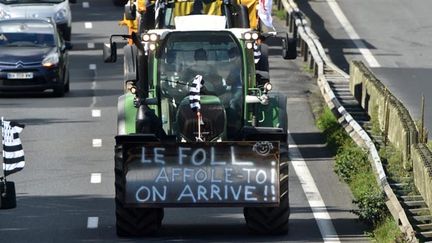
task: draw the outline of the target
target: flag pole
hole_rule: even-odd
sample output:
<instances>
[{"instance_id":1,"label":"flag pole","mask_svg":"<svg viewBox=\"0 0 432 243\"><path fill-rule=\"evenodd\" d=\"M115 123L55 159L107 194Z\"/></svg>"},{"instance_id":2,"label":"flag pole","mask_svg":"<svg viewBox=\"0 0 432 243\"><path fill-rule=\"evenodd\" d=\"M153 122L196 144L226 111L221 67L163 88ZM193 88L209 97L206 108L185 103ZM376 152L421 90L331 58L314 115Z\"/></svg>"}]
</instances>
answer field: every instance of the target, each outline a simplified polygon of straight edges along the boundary
<instances>
[{"instance_id":1,"label":"flag pole","mask_svg":"<svg viewBox=\"0 0 432 243\"><path fill-rule=\"evenodd\" d=\"M6 177L4 173L4 168L3 170L4 165L3 148L3 131L4 127L3 129L4 118L5 117L1 116L1 122L0 126L1 128L1 133L0 135L2 143L2 147L1 152L2 150L2 154L1 158L2 157L1 170L0 179L2 180L7 178L4 177Z\"/></svg>"},{"instance_id":2,"label":"flag pole","mask_svg":"<svg viewBox=\"0 0 432 243\"><path fill-rule=\"evenodd\" d=\"M0 135L2 143L2 160L1 167L0 182L3 182L3 191L1 195L0 196L2 197L6 197L7 193L7 183L6 176L4 172L4 162L3 149L4 149L3 145L3 141L4 137L3 138L4 124L4 118L5 117L1 116L1 123L0 125L1 129L1 133ZM0 198L0 205L1 207L1 202L2 200Z\"/></svg>"}]
</instances>

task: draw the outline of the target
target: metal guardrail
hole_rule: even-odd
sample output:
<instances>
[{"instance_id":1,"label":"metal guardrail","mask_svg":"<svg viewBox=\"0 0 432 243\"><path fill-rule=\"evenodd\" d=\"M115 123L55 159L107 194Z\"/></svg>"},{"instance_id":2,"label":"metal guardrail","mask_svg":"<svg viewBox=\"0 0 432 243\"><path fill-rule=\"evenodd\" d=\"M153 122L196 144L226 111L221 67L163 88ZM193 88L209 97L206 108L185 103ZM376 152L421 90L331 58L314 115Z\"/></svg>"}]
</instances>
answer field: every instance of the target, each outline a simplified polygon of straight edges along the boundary
<instances>
[{"instance_id":1,"label":"metal guardrail","mask_svg":"<svg viewBox=\"0 0 432 243\"><path fill-rule=\"evenodd\" d=\"M309 26L303 14L299 9L293 0L277 0L276 3L279 9L284 8L287 13L286 18L286 24L291 32L297 40L298 46L305 62L308 62L309 68L313 71L322 94L328 106L338 118L339 123L343 125L350 136L357 144L369 152L369 157L379 185L384 192L388 200L386 203L387 207L398 224L400 229L406 234L407 238L410 242L418 242L413 228L409 221L405 212L389 184L379 155L374 143L367 133L349 113L336 97L329 83L329 80L348 83L349 75L344 72L335 65L331 61L327 56L319 40Z\"/></svg>"}]
</instances>

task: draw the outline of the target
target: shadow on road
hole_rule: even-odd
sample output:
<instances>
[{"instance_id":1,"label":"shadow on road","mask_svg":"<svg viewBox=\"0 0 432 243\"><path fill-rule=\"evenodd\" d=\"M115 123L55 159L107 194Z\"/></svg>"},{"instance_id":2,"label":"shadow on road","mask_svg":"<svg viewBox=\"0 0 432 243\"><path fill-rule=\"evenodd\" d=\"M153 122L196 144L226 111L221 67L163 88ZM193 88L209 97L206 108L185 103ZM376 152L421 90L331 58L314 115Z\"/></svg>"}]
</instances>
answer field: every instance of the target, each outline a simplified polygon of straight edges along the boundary
<instances>
[{"instance_id":1,"label":"shadow on road","mask_svg":"<svg viewBox=\"0 0 432 243\"><path fill-rule=\"evenodd\" d=\"M316 224L314 218L290 219L290 231L288 235L279 235L273 236L252 234L247 228L243 220L242 210L237 208L181 209L166 209L165 217L162 228L158 235L141 238L117 238L115 231L114 200L110 198L86 195L66 196L28 196L17 193L17 208L9 210L0 210L0 234L4 242L75 242L79 241L106 242L207 242L284 242L291 241L318 242L322 241L321 236L310 234L310 227ZM99 217L97 230L87 228L88 217ZM292 208L293 214L306 210L308 208ZM344 224L344 219L334 219L333 223ZM350 236L339 235L341 238ZM198 217L197 223L193 217Z\"/></svg>"}]
</instances>

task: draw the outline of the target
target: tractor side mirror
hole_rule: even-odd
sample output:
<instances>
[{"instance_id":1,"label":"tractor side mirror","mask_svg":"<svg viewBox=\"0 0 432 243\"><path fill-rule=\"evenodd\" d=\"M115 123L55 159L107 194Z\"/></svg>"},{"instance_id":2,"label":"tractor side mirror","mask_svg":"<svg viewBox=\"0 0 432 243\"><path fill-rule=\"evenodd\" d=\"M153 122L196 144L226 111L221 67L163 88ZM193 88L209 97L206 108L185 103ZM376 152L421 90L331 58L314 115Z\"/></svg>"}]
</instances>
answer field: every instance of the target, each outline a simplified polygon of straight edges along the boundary
<instances>
[{"instance_id":1,"label":"tractor side mirror","mask_svg":"<svg viewBox=\"0 0 432 243\"><path fill-rule=\"evenodd\" d=\"M124 11L125 19L128 20L135 20L136 18L136 5L132 3L128 2L124 7Z\"/></svg>"},{"instance_id":2,"label":"tractor side mirror","mask_svg":"<svg viewBox=\"0 0 432 243\"><path fill-rule=\"evenodd\" d=\"M112 63L116 62L117 58L117 47L115 42L110 42L112 43L104 43L103 50L103 54L104 62L107 63Z\"/></svg>"}]
</instances>

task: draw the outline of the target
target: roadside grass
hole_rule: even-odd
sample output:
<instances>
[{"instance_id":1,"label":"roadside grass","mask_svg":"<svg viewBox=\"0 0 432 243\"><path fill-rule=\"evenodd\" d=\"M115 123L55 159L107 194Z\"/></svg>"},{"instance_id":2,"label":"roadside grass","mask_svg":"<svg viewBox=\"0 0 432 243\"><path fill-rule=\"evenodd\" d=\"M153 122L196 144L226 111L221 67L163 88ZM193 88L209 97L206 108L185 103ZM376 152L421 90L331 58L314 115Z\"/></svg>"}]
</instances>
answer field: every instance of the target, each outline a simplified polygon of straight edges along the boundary
<instances>
[{"instance_id":1,"label":"roadside grass","mask_svg":"<svg viewBox=\"0 0 432 243\"><path fill-rule=\"evenodd\" d=\"M275 16L279 19L281 20L285 20L286 18L286 14L287 14L284 8L282 8L279 10L277 10L277 7L274 7L273 11Z\"/></svg>"},{"instance_id":2,"label":"roadside grass","mask_svg":"<svg viewBox=\"0 0 432 243\"><path fill-rule=\"evenodd\" d=\"M349 185L354 197L353 203L357 205L357 209L353 210L354 214L358 215L360 220L365 223L368 227L367 235L377 242L396 242L393 240L403 237L387 208L385 202L385 196L379 187L366 152L356 145L337 121L335 117L329 108L325 107L318 112L316 122L317 126L326 137L327 146L335 155L334 171L339 175L340 179L344 181ZM400 168L395 165L398 170ZM391 155L397 157L397 155Z\"/></svg>"},{"instance_id":3,"label":"roadside grass","mask_svg":"<svg viewBox=\"0 0 432 243\"><path fill-rule=\"evenodd\" d=\"M432 152L432 141L428 141L427 144L426 144L430 151L431 150Z\"/></svg>"},{"instance_id":4,"label":"roadside grass","mask_svg":"<svg viewBox=\"0 0 432 243\"><path fill-rule=\"evenodd\" d=\"M373 238L373 242L384 243L400 243L405 242L403 236L394 220L391 216L390 216L386 218L370 233L369 237Z\"/></svg>"}]
</instances>

